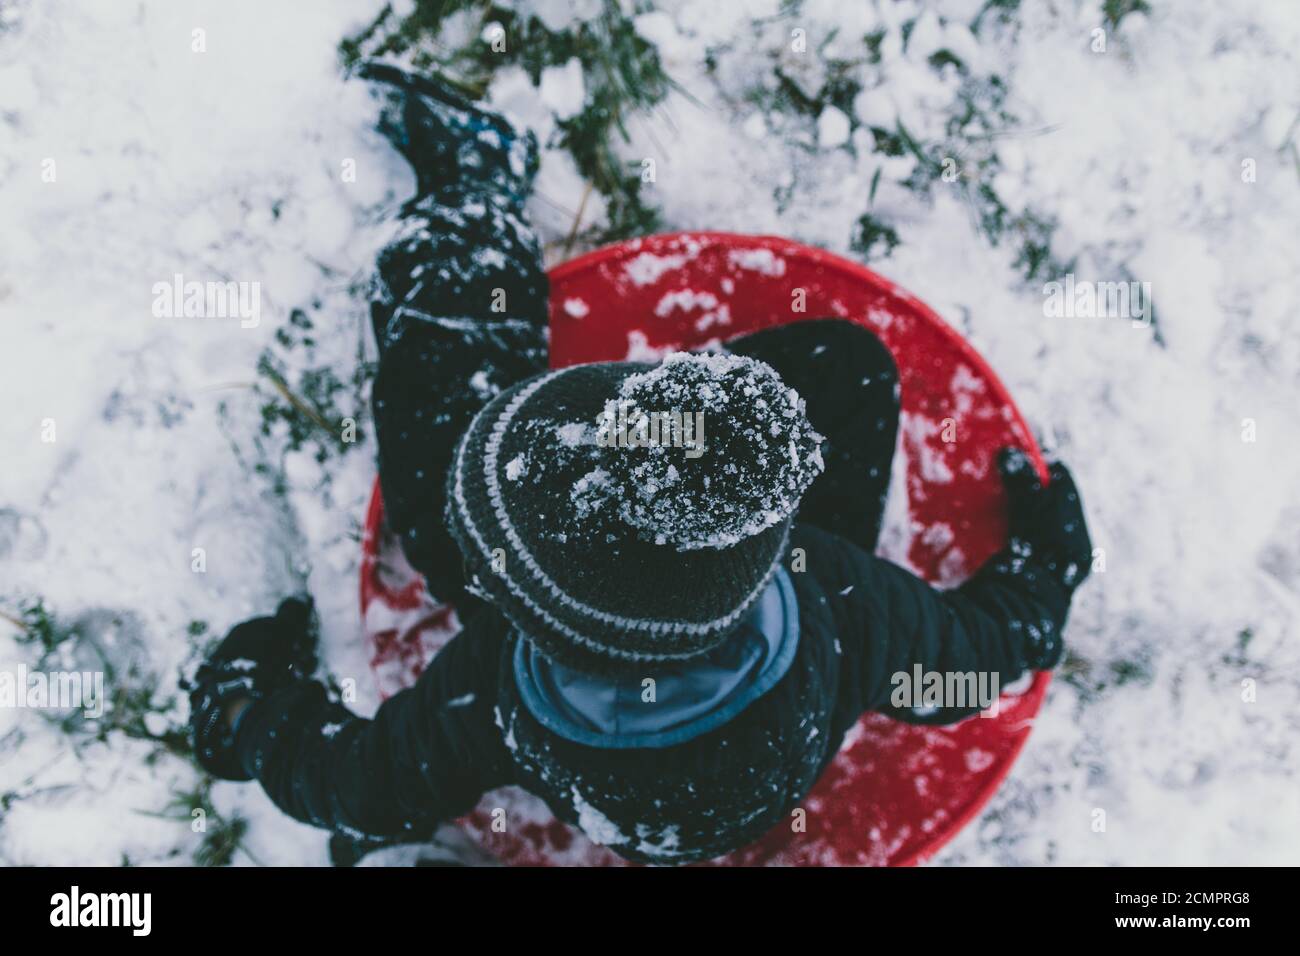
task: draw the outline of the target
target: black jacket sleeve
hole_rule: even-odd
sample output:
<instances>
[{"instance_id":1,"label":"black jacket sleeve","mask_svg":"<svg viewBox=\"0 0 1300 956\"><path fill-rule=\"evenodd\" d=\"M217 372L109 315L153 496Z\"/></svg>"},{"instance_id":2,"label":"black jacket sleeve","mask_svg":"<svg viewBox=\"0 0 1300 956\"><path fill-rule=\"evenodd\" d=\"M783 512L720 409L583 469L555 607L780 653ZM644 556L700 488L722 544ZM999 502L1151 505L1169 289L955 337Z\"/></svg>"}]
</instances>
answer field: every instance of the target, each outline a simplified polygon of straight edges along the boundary
<instances>
[{"instance_id":1,"label":"black jacket sleeve","mask_svg":"<svg viewBox=\"0 0 1300 956\"><path fill-rule=\"evenodd\" d=\"M831 609L841 652L841 675L836 713L837 723L847 730L865 711L880 711L907 722L932 724L951 723L978 712L978 705L916 709L891 703L898 675L914 676L917 664L924 673L996 676L1000 688L1012 683L1028 670L1050 669L1058 663L1063 652L1062 632L1071 595L1034 562L1007 549L993 556L963 586L947 591L934 588L911 573L831 535L815 531L817 546L808 553L809 571L817 575Z\"/></svg>"},{"instance_id":2,"label":"black jacket sleeve","mask_svg":"<svg viewBox=\"0 0 1300 956\"><path fill-rule=\"evenodd\" d=\"M316 681L301 681L251 705L239 725L236 740L237 757L283 811L301 821L355 837L426 837L439 822L470 811L484 792L512 782L513 763L495 718L503 629L480 615L438 653L415 686L392 696L369 721L328 699L325 688Z\"/></svg>"}]
</instances>

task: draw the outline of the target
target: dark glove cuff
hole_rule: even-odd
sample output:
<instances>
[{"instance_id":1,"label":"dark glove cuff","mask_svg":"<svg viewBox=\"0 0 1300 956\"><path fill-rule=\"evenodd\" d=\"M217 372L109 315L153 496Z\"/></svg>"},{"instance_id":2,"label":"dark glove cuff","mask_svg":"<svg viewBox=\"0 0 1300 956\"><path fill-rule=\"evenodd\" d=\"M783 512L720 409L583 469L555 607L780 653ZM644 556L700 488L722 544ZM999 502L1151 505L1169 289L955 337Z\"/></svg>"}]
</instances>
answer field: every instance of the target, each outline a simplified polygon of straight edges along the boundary
<instances>
[{"instance_id":1,"label":"dark glove cuff","mask_svg":"<svg viewBox=\"0 0 1300 956\"><path fill-rule=\"evenodd\" d=\"M253 778L240 764L235 749L235 734L224 718L225 707L238 700L260 700L263 695L257 686L254 668L246 667L243 662L211 661L201 665L191 685L191 726L195 758L203 769L222 779L244 781Z\"/></svg>"}]
</instances>

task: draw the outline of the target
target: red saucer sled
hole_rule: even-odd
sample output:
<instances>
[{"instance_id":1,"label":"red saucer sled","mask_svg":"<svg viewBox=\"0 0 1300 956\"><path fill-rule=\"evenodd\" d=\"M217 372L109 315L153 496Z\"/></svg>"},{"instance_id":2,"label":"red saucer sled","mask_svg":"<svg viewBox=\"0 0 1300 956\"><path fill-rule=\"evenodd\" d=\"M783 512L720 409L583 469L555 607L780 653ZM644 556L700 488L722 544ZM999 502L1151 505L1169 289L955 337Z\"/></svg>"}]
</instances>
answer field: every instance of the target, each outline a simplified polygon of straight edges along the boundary
<instances>
[{"instance_id":1,"label":"red saucer sled","mask_svg":"<svg viewBox=\"0 0 1300 956\"><path fill-rule=\"evenodd\" d=\"M869 325L890 349L900 370L902 414L899 451L880 553L942 587L958 584L1005 542L1004 498L995 460L998 449L1011 444L1026 450L1045 479L1046 469L1032 435L998 378L969 344L926 305L859 264L780 238L714 233L657 235L609 246L551 270L550 351L552 366L629 358L646 359L786 322L836 315ZM986 804L1010 769L1029 732L1050 678L1040 672L1020 695L1004 692L995 716L976 717L950 727L914 727L874 714L863 717L791 822L777 827L759 841L709 865L913 865L936 853ZM378 482L367 515L361 576L361 603L373 669L384 697L411 684L439 647L459 629L453 608L434 605L385 526ZM460 824L501 860L516 865L618 865L624 861L555 818L542 801L514 788L492 792ZM506 832L493 832L493 810L505 809Z\"/></svg>"}]
</instances>

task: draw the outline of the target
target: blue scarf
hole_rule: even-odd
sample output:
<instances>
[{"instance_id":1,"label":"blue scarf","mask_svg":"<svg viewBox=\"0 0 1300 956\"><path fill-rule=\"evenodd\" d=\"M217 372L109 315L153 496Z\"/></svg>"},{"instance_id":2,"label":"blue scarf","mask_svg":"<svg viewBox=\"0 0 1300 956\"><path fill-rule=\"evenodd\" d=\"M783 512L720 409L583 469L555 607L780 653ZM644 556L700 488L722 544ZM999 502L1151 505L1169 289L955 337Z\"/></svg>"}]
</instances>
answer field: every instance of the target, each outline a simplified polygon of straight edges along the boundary
<instances>
[{"instance_id":1,"label":"blue scarf","mask_svg":"<svg viewBox=\"0 0 1300 956\"><path fill-rule=\"evenodd\" d=\"M734 633L720 646L696 659L648 668L644 676L610 678L587 674L548 660L528 640L518 640L514 658L515 679L524 704L540 724L565 739L597 748L614 749L671 747L719 727L775 685L786 674L794 658L799 639L798 610L793 586L786 571L781 568ZM644 684L646 677L654 680L653 689Z\"/></svg>"}]
</instances>

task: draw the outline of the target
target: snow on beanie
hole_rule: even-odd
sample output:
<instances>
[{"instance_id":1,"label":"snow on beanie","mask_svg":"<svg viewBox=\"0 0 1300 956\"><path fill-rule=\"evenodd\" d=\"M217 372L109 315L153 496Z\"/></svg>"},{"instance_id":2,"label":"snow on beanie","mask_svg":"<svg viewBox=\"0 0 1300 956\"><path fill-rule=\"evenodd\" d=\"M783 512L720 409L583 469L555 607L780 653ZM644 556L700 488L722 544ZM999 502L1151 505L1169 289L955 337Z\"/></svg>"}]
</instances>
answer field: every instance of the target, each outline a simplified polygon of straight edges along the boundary
<instances>
[{"instance_id":1,"label":"snow on beanie","mask_svg":"<svg viewBox=\"0 0 1300 956\"><path fill-rule=\"evenodd\" d=\"M701 656L724 640L768 583L784 550L793 514L801 496L821 470L820 439L807 420L803 402L768 365L742 355L673 353L660 363L598 363L544 373L506 390L479 412L462 438L448 476L448 521L476 584L539 650L556 660L593 673L643 672L647 666Z\"/></svg>"}]
</instances>

